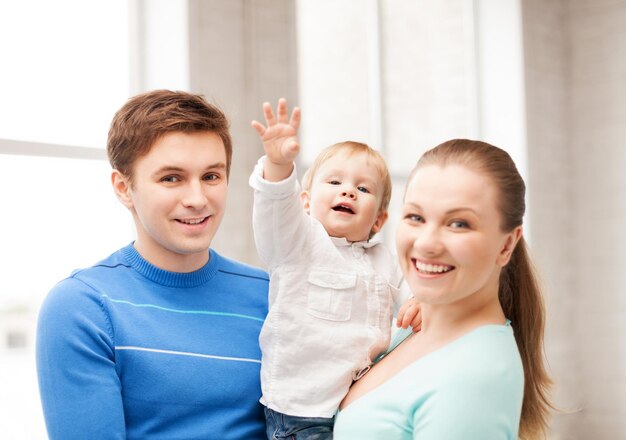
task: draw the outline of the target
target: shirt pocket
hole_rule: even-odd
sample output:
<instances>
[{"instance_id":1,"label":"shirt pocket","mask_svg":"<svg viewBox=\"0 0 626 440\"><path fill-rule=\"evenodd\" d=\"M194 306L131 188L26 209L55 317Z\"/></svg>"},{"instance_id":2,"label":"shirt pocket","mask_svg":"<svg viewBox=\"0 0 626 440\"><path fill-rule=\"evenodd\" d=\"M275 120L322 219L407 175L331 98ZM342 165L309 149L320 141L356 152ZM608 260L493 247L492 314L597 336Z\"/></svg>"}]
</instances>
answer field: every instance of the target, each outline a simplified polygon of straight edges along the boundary
<instances>
[{"instance_id":1,"label":"shirt pocket","mask_svg":"<svg viewBox=\"0 0 626 440\"><path fill-rule=\"evenodd\" d=\"M308 299L307 310L309 314L318 318L334 321L346 321L350 319L353 299L356 287L357 279L357 273L341 273L326 271L315 270L310 272L308 279Z\"/></svg>"}]
</instances>

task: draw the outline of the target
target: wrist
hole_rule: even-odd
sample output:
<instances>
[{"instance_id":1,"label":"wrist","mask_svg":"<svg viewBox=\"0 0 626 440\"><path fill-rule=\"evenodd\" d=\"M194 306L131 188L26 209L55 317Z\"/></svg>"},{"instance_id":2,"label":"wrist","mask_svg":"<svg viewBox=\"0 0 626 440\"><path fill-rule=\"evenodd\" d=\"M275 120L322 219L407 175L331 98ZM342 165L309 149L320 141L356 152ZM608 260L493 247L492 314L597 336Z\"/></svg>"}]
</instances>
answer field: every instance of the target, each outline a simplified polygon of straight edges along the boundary
<instances>
[{"instance_id":1,"label":"wrist","mask_svg":"<svg viewBox=\"0 0 626 440\"><path fill-rule=\"evenodd\" d=\"M292 174L294 167L294 163L293 161L285 163L276 163L266 159L263 166L263 178L268 181L275 182L281 181L286 179Z\"/></svg>"}]
</instances>

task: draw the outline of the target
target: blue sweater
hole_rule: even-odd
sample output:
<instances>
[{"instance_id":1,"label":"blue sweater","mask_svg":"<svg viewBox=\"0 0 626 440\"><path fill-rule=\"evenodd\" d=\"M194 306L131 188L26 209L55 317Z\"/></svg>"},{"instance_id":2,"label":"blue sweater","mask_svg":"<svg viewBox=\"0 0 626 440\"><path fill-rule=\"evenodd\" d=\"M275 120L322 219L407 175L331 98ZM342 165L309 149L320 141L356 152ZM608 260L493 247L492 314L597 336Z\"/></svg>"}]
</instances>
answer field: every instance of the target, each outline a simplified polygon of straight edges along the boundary
<instances>
[{"instance_id":1,"label":"blue sweater","mask_svg":"<svg viewBox=\"0 0 626 440\"><path fill-rule=\"evenodd\" d=\"M260 397L260 353L258 338L267 310L268 277L265 272L225 259L211 249L209 262L200 270L190 273L175 273L162 270L148 263L130 244L91 268L77 271L54 287L45 300L40 311L37 336L37 365L41 398L49 437L55 439L265 439L265 426Z\"/></svg>"}]
</instances>

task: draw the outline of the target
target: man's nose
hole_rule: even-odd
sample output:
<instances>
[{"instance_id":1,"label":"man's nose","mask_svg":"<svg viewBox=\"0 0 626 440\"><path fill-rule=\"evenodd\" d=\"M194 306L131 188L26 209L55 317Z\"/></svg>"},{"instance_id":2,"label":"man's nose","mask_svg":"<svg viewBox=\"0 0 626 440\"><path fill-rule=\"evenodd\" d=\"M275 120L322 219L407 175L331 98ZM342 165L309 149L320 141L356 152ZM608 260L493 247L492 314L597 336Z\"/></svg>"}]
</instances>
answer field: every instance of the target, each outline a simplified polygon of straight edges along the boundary
<instances>
[{"instance_id":1,"label":"man's nose","mask_svg":"<svg viewBox=\"0 0 626 440\"><path fill-rule=\"evenodd\" d=\"M207 199L203 191L202 185L199 182L190 184L187 188L182 202L184 206L197 209L202 208L206 205Z\"/></svg>"}]
</instances>

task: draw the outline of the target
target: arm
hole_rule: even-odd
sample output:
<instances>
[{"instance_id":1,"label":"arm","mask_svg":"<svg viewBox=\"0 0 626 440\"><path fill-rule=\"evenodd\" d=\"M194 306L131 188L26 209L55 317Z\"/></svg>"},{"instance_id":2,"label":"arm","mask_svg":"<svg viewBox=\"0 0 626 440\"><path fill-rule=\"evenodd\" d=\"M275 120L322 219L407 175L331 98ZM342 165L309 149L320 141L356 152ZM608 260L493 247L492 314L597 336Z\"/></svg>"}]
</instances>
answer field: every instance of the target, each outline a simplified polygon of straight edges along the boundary
<instances>
[{"instance_id":1,"label":"arm","mask_svg":"<svg viewBox=\"0 0 626 440\"><path fill-rule=\"evenodd\" d=\"M300 120L300 111L296 107L292 113L291 120L287 123L287 109L285 99L280 99L278 107L278 121L274 115L268 102L263 106L267 127L253 120L252 125L261 137L266 155L259 160L248 182L254 190L253 223L254 237L258 253L270 270L292 258L299 258L306 245L310 242L311 224L310 219L303 209L300 199L300 188L298 183L294 161L299 149L296 135Z\"/></svg>"},{"instance_id":2,"label":"arm","mask_svg":"<svg viewBox=\"0 0 626 440\"><path fill-rule=\"evenodd\" d=\"M101 305L98 294L76 278L70 278L61 282L49 293L40 310L37 333L36 354L40 393L49 439L93 438L120 439L126 438L121 388L115 367L114 345L109 324Z\"/></svg>"},{"instance_id":3,"label":"arm","mask_svg":"<svg viewBox=\"0 0 626 440\"><path fill-rule=\"evenodd\" d=\"M271 105L267 102L262 105L267 127L256 121L252 121L252 126L257 132L261 138L267 158L264 164L264 172L263 176L267 181L275 182L283 180L290 176L292 172L294 164L294 160L299 152L299 146L297 137L297 133L300 122L300 109L296 106L292 112L291 117L288 121L287 110L287 104L285 99L281 98L278 103L277 108L277 113L278 119L274 114Z\"/></svg>"}]
</instances>

